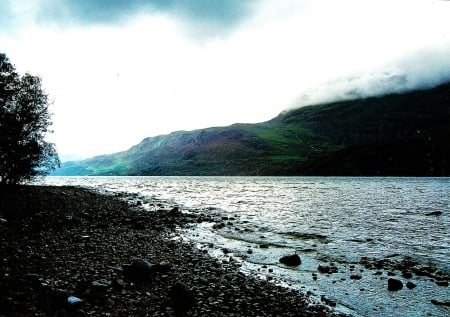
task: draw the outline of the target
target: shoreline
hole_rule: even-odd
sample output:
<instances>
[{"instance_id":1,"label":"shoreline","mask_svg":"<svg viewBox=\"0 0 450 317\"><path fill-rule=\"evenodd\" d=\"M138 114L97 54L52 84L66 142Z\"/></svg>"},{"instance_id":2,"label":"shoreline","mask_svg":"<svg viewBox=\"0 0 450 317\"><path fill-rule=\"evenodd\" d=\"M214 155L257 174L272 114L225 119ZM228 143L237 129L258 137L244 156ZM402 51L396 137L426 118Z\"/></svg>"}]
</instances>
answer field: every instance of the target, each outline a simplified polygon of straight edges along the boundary
<instances>
[{"instance_id":1,"label":"shoreline","mask_svg":"<svg viewBox=\"0 0 450 317\"><path fill-rule=\"evenodd\" d=\"M191 223L203 221L192 215L184 215L177 207L149 212L138 206L132 206L117 197L102 194L78 187L34 186L24 186L6 194L1 188L0 209L1 244L0 249L4 269L0 277L0 315L13 316L47 315L68 316L174 316L174 299L170 299L169 292L175 283L180 282L187 286L196 300L185 316L343 316L320 304L312 304L308 295L239 273L239 263L219 261L196 247L192 242L184 241L175 229ZM154 264L153 269L145 279L131 279L123 269L136 259ZM66 299L71 296L82 301L69 304Z\"/></svg>"}]
</instances>

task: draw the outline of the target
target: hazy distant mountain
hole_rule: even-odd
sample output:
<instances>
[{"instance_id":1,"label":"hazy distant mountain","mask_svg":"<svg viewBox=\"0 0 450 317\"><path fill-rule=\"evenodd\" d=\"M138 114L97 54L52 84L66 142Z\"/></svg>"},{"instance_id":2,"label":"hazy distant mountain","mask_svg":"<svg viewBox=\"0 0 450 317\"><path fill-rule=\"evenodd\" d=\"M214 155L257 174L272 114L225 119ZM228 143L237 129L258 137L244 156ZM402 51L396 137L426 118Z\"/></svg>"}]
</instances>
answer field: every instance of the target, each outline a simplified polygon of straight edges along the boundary
<instances>
[{"instance_id":1,"label":"hazy distant mountain","mask_svg":"<svg viewBox=\"0 0 450 317\"><path fill-rule=\"evenodd\" d=\"M190 131L180 131L169 134L144 139L141 143L123 152L95 157L85 160L65 163L53 175L386 175L435 176L450 175L450 83L432 89L304 107L283 113L270 121L257 124L236 124L226 127L219 127Z\"/></svg>"}]
</instances>

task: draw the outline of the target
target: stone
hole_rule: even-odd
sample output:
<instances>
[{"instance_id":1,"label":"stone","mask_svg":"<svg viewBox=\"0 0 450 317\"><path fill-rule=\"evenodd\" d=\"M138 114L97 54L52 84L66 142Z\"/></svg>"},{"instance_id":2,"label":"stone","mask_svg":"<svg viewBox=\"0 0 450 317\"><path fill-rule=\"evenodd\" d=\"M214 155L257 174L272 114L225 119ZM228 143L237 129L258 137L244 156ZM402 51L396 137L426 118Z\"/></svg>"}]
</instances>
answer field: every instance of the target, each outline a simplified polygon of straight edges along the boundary
<instances>
[{"instance_id":1,"label":"stone","mask_svg":"<svg viewBox=\"0 0 450 317\"><path fill-rule=\"evenodd\" d=\"M412 278L412 273L409 271L402 271L402 275L404 278L408 278L408 279Z\"/></svg>"},{"instance_id":2,"label":"stone","mask_svg":"<svg viewBox=\"0 0 450 317\"><path fill-rule=\"evenodd\" d=\"M449 286L449 282L447 281L435 281L436 285L440 286L447 287Z\"/></svg>"},{"instance_id":3,"label":"stone","mask_svg":"<svg viewBox=\"0 0 450 317\"><path fill-rule=\"evenodd\" d=\"M91 289L96 292L104 292L111 286L111 282L104 279L100 279L100 280L93 281L91 284Z\"/></svg>"},{"instance_id":4,"label":"stone","mask_svg":"<svg viewBox=\"0 0 450 317\"><path fill-rule=\"evenodd\" d=\"M321 297L321 302L331 307L335 307L337 306L337 302L334 300L330 299L323 295Z\"/></svg>"},{"instance_id":5,"label":"stone","mask_svg":"<svg viewBox=\"0 0 450 317\"><path fill-rule=\"evenodd\" d=\"M427 216L439 216L443 214L443 212L441 211L434 211L432 212L424 214Z\"/></svg>"},{"instance_id":6,"label":"stone","mask_svg":"<svg viewBox=\"0 0 450 317\"><path fill-rule=\"evenodd\" d=\"M358 280L362 279L362 275L358 274L352 274L351 276L350 274L350 279L354 280Z\"/></svg>"},{"instance_id":7,"label":"stone","mask_svg":"<svg viewBox=\"0 0 450 317\"><path fill-rule=\"evenodd\" d=\"M171 209L168 213L169 216L177 216L181 215L181 211L179 207L175 207Z\"/></svg>"},{"instance_id":8,"label":"stone","mask_svg":"<svg viewBox=\"0 0 450 317\"><path fill-rule=\"evenodd\" d=\"M432 298L431 303L437 306L441 306L450 307L450 301L446 300L448 301L441 301L433 299Z\"/></svg>"},{"instance_id":9,"label":"stone","mask_svg":"<svg viewBox=\"0 0 450 317\"><path fill-rule=\"evenodd\" d=\"M185 284L180 282L176 282L171 288L169 292L169 297L171 301L173 308L176 314L183 314L189 311L193 306L195 302L194 295L191 289Z\"/></svg>"},{"instance_id":10,"label":"stone","mask_svg":"<svg viewBox=\"0 0 450 317\"><path fill-rule=\"evenodd\" d=\"M416 286L417 285L409 281L406 283L406 287L409 289L414 289Z\"/></svg>"},{"instance_id":11,"label":"stone","mask_svg":"<svg viewBox=\"0 0 450 317\"><path fill-rule=\"evenodd\" d=\"M153 265L147 261L140 259L136 260L135 260L129 265L124 265L123 268L124 276L129 279L132 280L137 281L148 280L153 272L153 268L152 270Z\"/></svg>"},{"instance_id":12,"label":"stone","mask_svg":"<svg viewBox=\"0 0 450 317\"><path fill-rule=\"evenodd\" d=\"M388 290L391 291L397 291L402 289L403 287L403 283L399 280L393 278L389 278L388 281Z\"/></svg>"},{"instance_id":13,"label":"stone","mask_svg":"<svg viewBox=\"0 0 450 317\"><path fill-rule=\"evenodd\" d=\"M158 272L165 273L169 271L170 271L171 267L172 267L170 262L166 260L164 260L159 263L152 266L152 270L155 272Z\"/></svg>"},{"instance_id":14,"label":"stone","mask_svg":"<svg viewBox=\"0 0 450 317\"><path fill-rule=\"evenodd\" d=\"M217 223L213 224L212 228L215 229L215 230L224 228L224 224L222 223Z\"/></svg>"},{"instance_id":15,"label":"stone","mask_svg":"<svg viewBox=\"0 0 450 317\"><path fill-rule=\"evenodd\" d=\"M126 284L124 280L120 278L115 278L117 279L113 279L112 283L112 287L117 290L121 290L125 288Z\"/></svg>"},{"instance_id":16,"label":"stone","mask_svg":"<svg viewBox=\"0 0 450 317\"><path fill-rule=\"evenodd\" d=\"M83 302L84 301L79 298L74 296L70 296L67 298L67 302L69 306L70 307L80 307Z\"/></svg>"},{"instance_id":17,"label":"stone","mask_svg":"<svg viewBox=\"0 0 450 317\"><path fill-rule=\"evenodd\" d=\"M338 271L337 267L333 266L323 265L319 265L317 269L320 273L324 274L328 274L337 273Z\"/></svg>"},{"instance_id":18,"label":"stone","mask_svg":"<svg viewBox=\"0 0 450 317\"><path fill-rule=\"evenodd\" d=\"M279 262L288 266L298 266L301 264L301 260L300 257L296 254L291 254L293 255L288 255L284 256L279 259Z\"/></svg>"}]
</instances>

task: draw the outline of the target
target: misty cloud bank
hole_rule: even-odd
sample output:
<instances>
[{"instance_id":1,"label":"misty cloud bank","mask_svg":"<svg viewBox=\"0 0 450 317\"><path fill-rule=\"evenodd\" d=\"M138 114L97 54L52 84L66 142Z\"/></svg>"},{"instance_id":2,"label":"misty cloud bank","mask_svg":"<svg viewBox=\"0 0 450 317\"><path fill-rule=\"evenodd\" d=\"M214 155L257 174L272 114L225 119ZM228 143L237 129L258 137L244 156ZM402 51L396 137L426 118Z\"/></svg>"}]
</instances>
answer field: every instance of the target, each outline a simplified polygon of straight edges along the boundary
<instances>
[{"instance_id":1,"label":"misty cloud bank","mask_svg":"<svg viewBox=\"0 0 450 317\"><path fill-rule=\"evenodd\" d=\"M420 89L429 89L444 83L450 82L450 44L442 47L419 51L412 54L383 67L381 72L373 72L354 74L350 76L336 79L305 89L305 92L297 99L292 104L289 109L310 105L361 98L365 98L393 93L400 93Z\"/></svg>"}]
</instances>

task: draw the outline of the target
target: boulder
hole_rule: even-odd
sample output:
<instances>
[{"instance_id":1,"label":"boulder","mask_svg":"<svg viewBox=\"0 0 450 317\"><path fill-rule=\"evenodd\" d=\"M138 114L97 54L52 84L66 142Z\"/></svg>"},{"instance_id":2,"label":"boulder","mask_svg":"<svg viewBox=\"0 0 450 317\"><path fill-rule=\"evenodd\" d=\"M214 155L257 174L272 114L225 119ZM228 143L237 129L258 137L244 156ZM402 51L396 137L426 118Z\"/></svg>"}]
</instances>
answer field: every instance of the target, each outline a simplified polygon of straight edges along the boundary
<instances>
[{"instance_id":1,"label":"boulder","mask_svg":"<svg viewBox=\"0 0 450 317\"><path fill-rule=\"evenodd\" d=\"M150 277L153 271L152 266L153 268L153 265L147 261L140 259L136 260L134 260L131 264L127 265L123 265L123 268L124 276L129 279L135 281L139 281L148 280Z\"/></svg>"},{"instance_id":2,"label":"boulder","mask_svg":"<svg viewBox=\"0 0 450 317\"><path fill-rule=\"evenodd\" d=\"M192 290L188 288L188 286L180 282L176 282L171 288L169 293L169 297L171 301L173 310L177 314L183 314L190 310L193 306L195 301L194 296Z\"/></svg>"},{"instance_id":3,"label":"boulder","mask_svg":"<svg viewBox=\"0 0 450 317\"><path fill-rule=\"evenodd\" d=\"M288 255L284 256L279 259L279 262L288 266L297 266L301 264L301 260L299 256L296 254L291 254L293 255Z\"/></svg>"},{"instance_id":4,"label":"boulder","mask_svg":"<svg viewBox=\"0 0 450 317\"><path fill-rule=\"evenodd\" d=\"M397 291L402 289L403 287L403 283L399 280L393 278L389 278L388 281L388 290L391 291Z\"/></svg>"}]
</instances>

